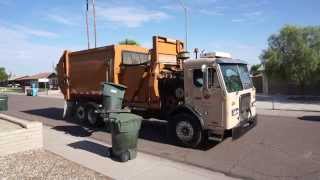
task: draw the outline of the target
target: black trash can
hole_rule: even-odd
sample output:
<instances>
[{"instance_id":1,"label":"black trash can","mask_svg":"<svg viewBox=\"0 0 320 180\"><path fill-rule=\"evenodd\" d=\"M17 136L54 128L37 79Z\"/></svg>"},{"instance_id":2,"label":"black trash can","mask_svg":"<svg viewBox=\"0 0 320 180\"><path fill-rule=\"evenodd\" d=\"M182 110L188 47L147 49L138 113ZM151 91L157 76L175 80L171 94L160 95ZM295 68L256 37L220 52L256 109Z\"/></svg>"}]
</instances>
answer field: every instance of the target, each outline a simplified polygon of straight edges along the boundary
<instances>
[{"instance_id":1,"label":"black trash can","mask_svg":"<svg viewBox=\"0 0 320 180\"><path fill-rule=\"evenodd\" d=\"M129 160L136 158L137 154L137 147L139 132L141 125L142 121L142 117L131 113L111 113L109 116L110 120L110 124L112 137L112 153L111 151L112 156L122 162L125 162Z\"/></svg>"},{"instance_id":2,"label":"black trash can","mask_svg":"<svg viewBox=\"0 0 320 180\"><path fill-rule=\"evenodd\" d=\"M122 104L126 88L126 86L118 84L110 83L111 82L107 82L103 84L103 105L105 110L117 110L122 109Z\"/></svg>"},{"instance_id":3,"label":"black trash can","mask_svg":"<svg viewBox=\"0 0 320 180\"><path fill-rule=\"evenodd\" d=\"M0 111L7 111L8 109L8 96L6 95L0 95Z\"/></svg>"}]
</instances>

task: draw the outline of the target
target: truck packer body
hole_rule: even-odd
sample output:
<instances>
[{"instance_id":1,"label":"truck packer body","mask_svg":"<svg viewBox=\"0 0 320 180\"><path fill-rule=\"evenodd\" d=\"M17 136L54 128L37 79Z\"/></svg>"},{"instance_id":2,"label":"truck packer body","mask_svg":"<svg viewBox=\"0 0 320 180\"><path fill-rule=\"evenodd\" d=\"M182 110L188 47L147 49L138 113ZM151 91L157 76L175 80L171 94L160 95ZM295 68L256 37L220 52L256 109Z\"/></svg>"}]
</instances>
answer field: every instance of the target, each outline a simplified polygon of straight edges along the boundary
<instances>
[{"instance_id":1,"label":"truck packer body","mask_svg":"<svg viewBox=\"0 0 320 180\"><path fill-rule=\"evenodd\" d=\"M196 147L208 137L217 140L222 140L227 129L232 131L234 137L238 137L243 131L252 127L256 124L255 98L255 91L248 72L247 65L244 61L234 59L215 53L205 55L198 59L188 59L184 52L184 43L178 40L174 40L164 37L154 36L153 41L153 48L149 49L133 45L113 45L99 48L73 52L65 51L57 66L59 85L66 101L64 116L72 115L80 121L87 121L93 125L99 123L99 116L96 111L102 103L101 83L108 82L125 85L127 88L124 100L124 106L128 106L134 111L157 118L161 117L168 120L168 130L170 136L181 144L190 147Z\"/></svg>"}]
</instances>

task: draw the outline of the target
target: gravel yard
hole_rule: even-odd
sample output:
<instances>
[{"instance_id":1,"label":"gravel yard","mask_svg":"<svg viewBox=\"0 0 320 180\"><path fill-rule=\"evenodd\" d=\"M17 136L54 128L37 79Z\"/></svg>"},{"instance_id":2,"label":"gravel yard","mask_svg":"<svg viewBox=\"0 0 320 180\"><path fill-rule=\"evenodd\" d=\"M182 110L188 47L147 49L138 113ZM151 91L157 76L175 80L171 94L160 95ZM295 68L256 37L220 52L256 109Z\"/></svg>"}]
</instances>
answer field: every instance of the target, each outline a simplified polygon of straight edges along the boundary
<instances>
[{"instance_id":1,"label":"gravel yard","mask_svg":"<svg viewBox=\"0 0 320 180\"><path fill-rule=\"evenodd\" d=\"M63 158L50 152L42 150L38 150L36 151L31 151L0 157L0 180L5 179L68 179L99 179L104 180L109 178L94 171L83 167L77 164Z\"/></svg>"}]
</instances>

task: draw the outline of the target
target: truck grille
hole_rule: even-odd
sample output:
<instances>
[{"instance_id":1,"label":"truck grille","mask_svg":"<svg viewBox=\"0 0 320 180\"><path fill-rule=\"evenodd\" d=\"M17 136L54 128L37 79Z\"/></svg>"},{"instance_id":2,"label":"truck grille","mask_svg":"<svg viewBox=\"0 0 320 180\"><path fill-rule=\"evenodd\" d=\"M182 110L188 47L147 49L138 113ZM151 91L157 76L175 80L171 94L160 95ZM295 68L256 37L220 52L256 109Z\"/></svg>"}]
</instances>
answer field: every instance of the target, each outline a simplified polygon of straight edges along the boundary
<instances>
[{"instance_id":1,"label":"truck grille","mask_svg":"<svg viewBox=\"0 0 320 180\"><path fill-rule=\"evenodd\" d=\"M240 116L240 121L247 120L250 116L250 112L251 114L250 110L251 96L251 94L249 93L245 94L244 94L240 96L239 110Z\"/></svg>"}]
</instances>

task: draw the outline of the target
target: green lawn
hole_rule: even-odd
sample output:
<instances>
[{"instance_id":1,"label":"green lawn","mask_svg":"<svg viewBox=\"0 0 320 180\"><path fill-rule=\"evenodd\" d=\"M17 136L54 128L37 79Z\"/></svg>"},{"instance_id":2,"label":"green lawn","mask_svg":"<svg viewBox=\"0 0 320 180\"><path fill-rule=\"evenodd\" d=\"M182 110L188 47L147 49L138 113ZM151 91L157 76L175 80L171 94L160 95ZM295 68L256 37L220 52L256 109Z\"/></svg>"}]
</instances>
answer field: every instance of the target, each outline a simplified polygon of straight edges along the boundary
<instances>
[{"instance_id":1,"label":"green lawn","mask_svg":"<svg viewBox=\"0 0 320 180\"><path fill-rule=\"evenodd\" d=\"M0 87L0 93L6 93L10 92L8 93L12 92L19 93L23 93L24 92L22 88L18 88L6 87Z\"/></svg>"}]
</instances>

